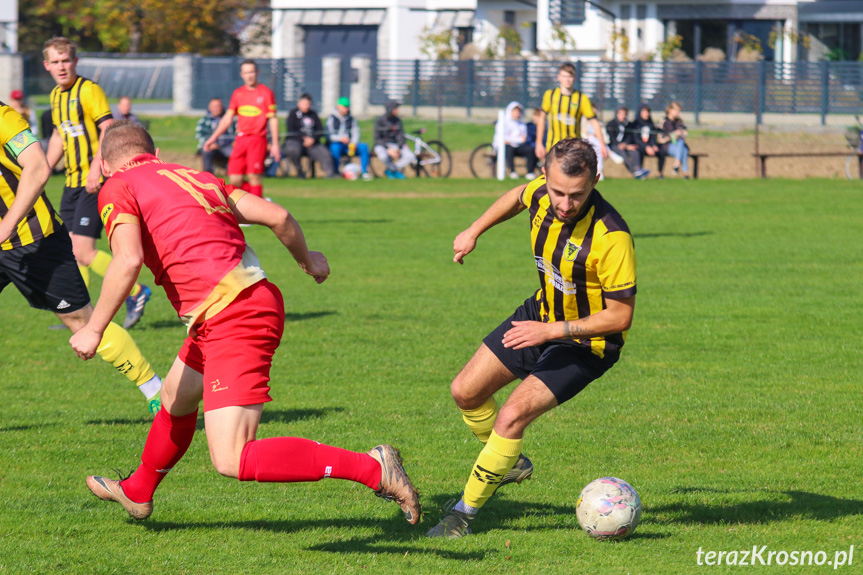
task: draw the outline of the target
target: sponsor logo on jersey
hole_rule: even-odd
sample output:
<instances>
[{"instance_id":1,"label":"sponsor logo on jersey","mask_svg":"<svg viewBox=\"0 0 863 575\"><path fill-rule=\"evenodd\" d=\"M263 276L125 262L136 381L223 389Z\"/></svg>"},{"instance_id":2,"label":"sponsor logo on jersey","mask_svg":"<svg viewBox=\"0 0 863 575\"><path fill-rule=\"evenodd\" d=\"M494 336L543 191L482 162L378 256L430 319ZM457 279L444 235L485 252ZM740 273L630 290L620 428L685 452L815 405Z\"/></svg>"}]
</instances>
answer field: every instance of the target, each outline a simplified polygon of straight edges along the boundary
<instances>
[{"instance_id":1,"label":"sponsor logo on jersey","mask_svg":"<svg viewBox=\"0 0 863 575\"><path fill-rule=\"evenodd\" d=\"M238 112L239 116L250 117L255 117L261 115L262 111L258 107L249 105L244 105L239 107Z\"/></svg>"},{"instance_id":2,"label":"sponsor logo on jersey","mask_svg":"<svg viewBox=\"0 0 863 575\"><path fill-rule=\"evenodd\" d=\"M82 136L85 134L83 125L79 124L74 124L67 120L61 123L60 129L66 136L71 137L77 137Z\"/></svg>"},{"instance_id":3,"label":"sponsor logo on jersey","mask_svg":"<svg viewBox=\"0 0 863 575\"><path fill-rule=\"evenodd\" d=\"M568 239L564 249L564 259L570 262L575 260L582 247L578 245Z\"/></svg>"},{"instance_id":4,"label":"sponsor logo on jersey","mask_svg":"<svg viewBox=\"0 0 863 575\"><path fill-rule=\"evenodd\" d=\"M560 271L548 260L539 256L535 256L536 265L539 271L547 277L547 282L553 285L554 288L559 290L568 295L573 295L577 292L574 282L564 279Z\"/></svg>"},{"instance_id":5,"label":"sponsor logo on jersey","mask_svg":"<svg viewBox=\"0 0 863 575\"><path fill-rule=\"evenodd\" d=\"M107 226L108 219L114 208L113 203L105 205L100 213L100 217L104 225Z\"/></svg>"}]
</instances>

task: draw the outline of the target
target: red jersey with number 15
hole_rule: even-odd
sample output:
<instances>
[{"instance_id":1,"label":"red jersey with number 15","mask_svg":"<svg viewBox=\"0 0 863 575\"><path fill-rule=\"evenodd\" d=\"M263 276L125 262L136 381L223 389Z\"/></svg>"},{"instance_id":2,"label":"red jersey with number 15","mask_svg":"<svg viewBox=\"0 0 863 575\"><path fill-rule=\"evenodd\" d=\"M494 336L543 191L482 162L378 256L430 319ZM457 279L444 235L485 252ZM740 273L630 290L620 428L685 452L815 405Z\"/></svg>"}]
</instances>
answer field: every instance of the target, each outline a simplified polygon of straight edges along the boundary
<instances>
[{"instance_id":1,"label":"red jersey with number 15","mask_svg":"<svg viewBox=\"0 0 863 575\"><path fill-rule=\"evenodd\" d=\"M237 220L228 203L228 195L235 201L247 192L238 189L228 192L223 182L212 175L178 165L166 163L149 154L136 157L113 175L99 191L100 214L110 239L118 224L137 224L140 228L145 264L153 273L157 284L163 286L170 301L185 324L192 326L212 317L229 305L243 290L266 277L253 250L247 245Z\"/></svg>"},{"instance_id":2,"label":"red jersey with number 15","mask_svg":"<svg viewBox=\"0 0 863 575\"><path fill-rule=\"evenodd\" d=\"M245 86L241 86L234 91L231 97L228 109L237 115L237 136L252 135L266 137L267 120L275 116L277 111L274 93L266 85L258 84L254 89L250 89Z\"/></svg>"}]
</instances>

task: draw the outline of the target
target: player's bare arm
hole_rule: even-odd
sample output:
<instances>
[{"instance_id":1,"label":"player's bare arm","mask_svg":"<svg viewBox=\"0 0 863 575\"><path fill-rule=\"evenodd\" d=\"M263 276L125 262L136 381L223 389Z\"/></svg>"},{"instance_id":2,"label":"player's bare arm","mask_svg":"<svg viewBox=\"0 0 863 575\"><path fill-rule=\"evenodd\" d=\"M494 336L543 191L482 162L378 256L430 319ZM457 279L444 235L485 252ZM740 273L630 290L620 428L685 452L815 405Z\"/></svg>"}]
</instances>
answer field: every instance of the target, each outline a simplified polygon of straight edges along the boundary
<instances>
[{"instance_id":1,"label":"player's bare arm","mask_svg":"<svg viewBox=\"0 0 863 575\"><path fill-rule=\"evenodd\" d=\"M545 111L540 111L539 118L536 124L536 135L535 152L537 157L540 161L544 160L547 152L544 143L545 139L546 121L547 115Z\"/></svg>"},{"instance_id":2,"label":"player's bare arm","mask_svg":"<svg viewBox=\"0 0 863 575\"><path fill-rule=\"evenodd\" d=\"M548 341L565 339L572 340L604 336L628 330L631 325L634 312L635 296L621 299L606 299L606 309L581 319L568 321L547 323L531 321L512 321L513 327L504 334L503 342L504 347L518 349L539 345Z\"/></svg>"},{"instance_id":3,"label":"player's bare arm","mask_svg":"<svg viewBox=\"0 0 863 575\"><path fill-rule=\"evenodd\" d=\"M108 119L98 125L99 135L99 146L96 151L92 160L88 174L86 188L88 193L97 193L101 187L102 166L101 155L101 144L106 129L113 123L114 119Z\"/></svg>"},{"instance_id":4,"label":"player's bare arm","mask_svg":"<svg viewBox=\"0 0 863 575\"><path fill-rule=\"evenodd\" d=\"M271 229L276 236L288 250L302 270L320 283L326 280L330 273L327 259L321 252L309 251L300 225L287 210L277 204L262 199L251 194L244 194L235 201L233 197L229 199L229 205L239 221L245 223L262 225Z\"/></svg>"},{"instance_id":5,"label":"player's bare arm","mask_svg":"<svg viewBox=\"0 0 863 575\"><path fill-rule=\"evenodd\" d=\"M272 157L274 162L278 163L281 159L281 151L279 141L279 119L275 115L268 119L268 125L271 138L270 154Z\"/></svg>"},{"instance_id":6,"label":"player's bare arm","mask_svg":"<svg viewBox=\"0 0 863 575\"><path fill-rule=\"evenodd\" d=\"M54 168L63 156L63 140L61 135L57 129L54 129L50 138L48 149L46 154L49 167L53 170Z\"/></svg>"},{"instance_id":7,"label":"player's bare arm","mask_svg":"<svg viewBox=\"0 0 863 575\"><path fill-rule=\"evenodd\" d=\"M50 168L39 143L35 141L17 156L17 160L22 170L14 200L8 211L0 221L0 243L5 242L16 229L19 222L24 219L31 210L42 192L51 174Z\"/></svg>"},{"instance_id":8,"label":"player's bare arm","mask_svg":"<svg viewBox=\"0 0 863 575\"><path fill-rule=\"evenodd\" d=\"M203 148L206 150L215 149L209 146L215 146L216 140L228 130L233 120L235 114L233 110L227 109L212 134L204 144Z\"/></svg>"},{"instance_id":9,"label":"player's bare arm","mask_svg":"<svg viewBox=\"0 0 863 575\"><path fill-rule=\"evenodd\" d=\"M464 263L463 258L474 250L479 236L492 227L513 217L522 212L526 208L520 198L526 186L522 185L510 190L493 203L472 225L457 236L453 243L454 256L453 261L460 264Z\"/></svg>"},{"instance_id":10,"label":"player's bare arm","mask_svg":"<svg viewBox=\"0 0 863 575\"><path fill-rule=\"evenodd\" d=\"M139 225L130 223L116 224L111 234L110 243L113 254L113 258L104 277L100 296L88 324L70 338L70 344L77 355L84 360L91 359L95 354L106 328L125 301L136 281L143 262L143 248Z\"/></svg>"}]
</instances>

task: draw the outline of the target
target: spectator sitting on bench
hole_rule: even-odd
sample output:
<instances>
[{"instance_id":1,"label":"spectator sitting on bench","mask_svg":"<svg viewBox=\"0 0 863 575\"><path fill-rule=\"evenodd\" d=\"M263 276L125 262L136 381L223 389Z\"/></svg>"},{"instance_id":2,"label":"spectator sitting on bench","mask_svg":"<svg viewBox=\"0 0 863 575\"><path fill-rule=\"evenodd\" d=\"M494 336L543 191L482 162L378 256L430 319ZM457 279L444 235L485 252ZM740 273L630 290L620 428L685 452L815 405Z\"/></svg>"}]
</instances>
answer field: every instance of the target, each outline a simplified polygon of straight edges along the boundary
<instances>
[{"instance_id":1,"label":"spectator sitting on bench","mask_svg":"<svg viewBox=\"0 0 863 575\"><path fill-rule=\"evenodd\" d=\"M640 162L643 166L645 156L653 156L657 157L658 167L658 173L657 178L663 178L662 172L664 165L666 154L661 145L668 139L658 131L651 117L651 110L649 106L644 103L640 105L638 113L635 119L627 127L627 131L631 131L635 137L635 143L637 143ZM660 137L664 141L658 141Z\"/></svg>"},{"instance_id":2,"label":"spectator sitting on bench","mask_svg":"<svg viewBox=\"0 0 863 575\"><path fill-rule=\"evenodd\" d=\"M627 129L629 124L627 120L628 110L625 106L619 106L616 111L614 118L607 123L606 128L610 142L609 148L610 152L621 157L626 167L636 179L645 179L651 171L642 167L638 146L635 142L635 134Z\"/></svg>"},{"instance_id":3,"label":"spectator sitting on bench","mask_svg":"<svg viewBox=\"0 0 863 575\"><path fill-rule=\"evenodd\" d=\"M510 179L516 179L520 176L515 170L515 156L526 158L527 170L525 177L529 180L536 179L535 170L537 159L533 148L528 141L528 130L527 125L523 120L523 107L517 100L508 104L504 115L503 126L498 122L495 126L495 143L498 142L499 134L502 133L505 149L505 160Z\"/></svg>"},{"instance_id":4,"label":"spectator sitting on bench","mask_svg":"<svg viewBox=\"0 0 863 575\"><path fill-rule=\"evenodd\" d=\"M687 133L686 127L680 116L682 108L680 104L676 101L672 101L666 108L666 117L663 122L662 127L662 133L668 138L667 151L668 155L674 158L673 168L674 174L681 174L685 179L689 179L689 170L688 166L689 150L688 146L685 140Z\"/></svg>"},{"instance_id":5,"label":"spectator sitting on bench","mask_svg":"<svg viewBox=\"0 0 863 575\"><path fill-rule=\"evenodd\" d=\"M368 172L369 160L369 149L367 144L360 142L360 132L359 125L350 112L350 102L348 98L340 97L333 112L327 119L327 130L334 167L338 170L342 156L346 154L349 158L359 154L361 166L361 174L364 181L373 179Z\"/></svg>"},{"instance_id":6,"label":"spectator sitting on bench","mask_svg":"<svg viewBox=\"0 0 863 575\"><path fill-rule=\"evenodd\" d=\"M386 166L385 175L391 179L405 179L403 171L406 167L415 163L417 159L415 154L406 144L406 138L402 122L399 116L399 109L400 103L396 101L389 101L385 107L385 114L377 118L374 125L374 151L377 157Z\"/></svg>"},{"instance_id":7,"label":"spectator sitting on bench","mask_svg":"<svg viewBox=\"0 0 863 575\"><path fill-rule=\"evenodd\" d=\"M198 142L197 154L202 155L203 165L203 171L213 173L214 162L226 166L233 147L236 130L236 116L233 122L223 134L207 149L202 148L219 124L225 112L223 102L218 98L212 98L208 104L208 111L206 115L200 118L196 126L196 132L195 136Z\"/></svg>"},{"instance_id":8,"label":"spectator sitting on bench","mask_svg":"<svg viewBox=\"0 0 863 575\"><path fill-rule=\"evenodd\" d=\"M304 92L299 99L296 108L290 111L286 122L287 134L284 144L284 152L297 171L297 178L305 178L306 175L301 165L302 156L308 156L311 162L319 162L329 178L337 176L330 151L320 142L326 133L317 113L312 109L312 96Z\"/></svg>"}]
</instances>

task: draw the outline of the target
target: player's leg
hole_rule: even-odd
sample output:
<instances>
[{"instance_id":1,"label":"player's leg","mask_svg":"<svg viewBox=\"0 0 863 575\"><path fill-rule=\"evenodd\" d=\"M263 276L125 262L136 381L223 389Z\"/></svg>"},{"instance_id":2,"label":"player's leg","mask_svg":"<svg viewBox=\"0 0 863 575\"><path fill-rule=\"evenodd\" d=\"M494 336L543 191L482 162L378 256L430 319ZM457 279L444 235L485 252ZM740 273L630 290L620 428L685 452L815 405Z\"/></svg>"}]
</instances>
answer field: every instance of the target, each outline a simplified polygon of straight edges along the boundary
<instances>
[{"instance_id":1,"label":"player's leg","mask_svg":"<svg viewBox=\"0 0 863 575\"><path fill-rule=\"evenodd\" d=\"M120 503L131 516L137 519L146 519L152 513L154 492L170 470L178 463L188 449L195 433L199 403L202 396L203 376L199 369L203 358L189 337L165 380L163 392L163 408L155 417L146 441L141 458L141 464L130 477L120 480L114 480L98 476L88 476L87 485L94 494L101 499ZM192 365L197 365L198 370L186 364L181 356Z\"/></svg>"},{"instance_id":2,"label":"player's leg","mask_svg":"<svg viewBox=\"0 0 863 575\"><path fill-rule=\"evenodd\" d=\"M236 140L230 156L229 156L226 170L229 184L233 186L249 192L249 187L245 180L245 174L249 171L247 158L249 137L238 137Z\"/></svg>"},{"instance_id":3,"label":"player's leg","mask_svg":"<svg viewBox=\"0 0 863 575\"><path fill-rule=\"evenodd\" d=\"M267 141L265 137L257 137L253 138L248 138L247 147L247 162L245 167L246 187L242 187L251 194L259 197L263 197L263 176L265 168L265 163L268 153Z\"/></svg>"},{"instance_id":4,"label":"player's leg","mask_svg":"<svg viewBox=\"0 0 863 575\"><path fill-rule=\"evenodd\" d=\"M486 443L492 430L499 411L498 405L492 395L517 378L487 346L484 342L453 381L451 387L451 394L467 426L482 443Z\"/></svg>"},{"instance_id":5,"label":"player's leg","mask_svg":"<svg viewBox=\"0 0 863 575\"><path fill-rule=\"evenodd\" d=\"M102 359L115 367L115 369L136 385L147 401L149 412L155 414L161 408L160 393L162 386L162 382L127 331L111 321L104 333L97 352ZM88 303L85 307L69 313L55 313L61 321L73 334L86 325L93 311L92 305Z\"/></svg>"}]
</instances>

